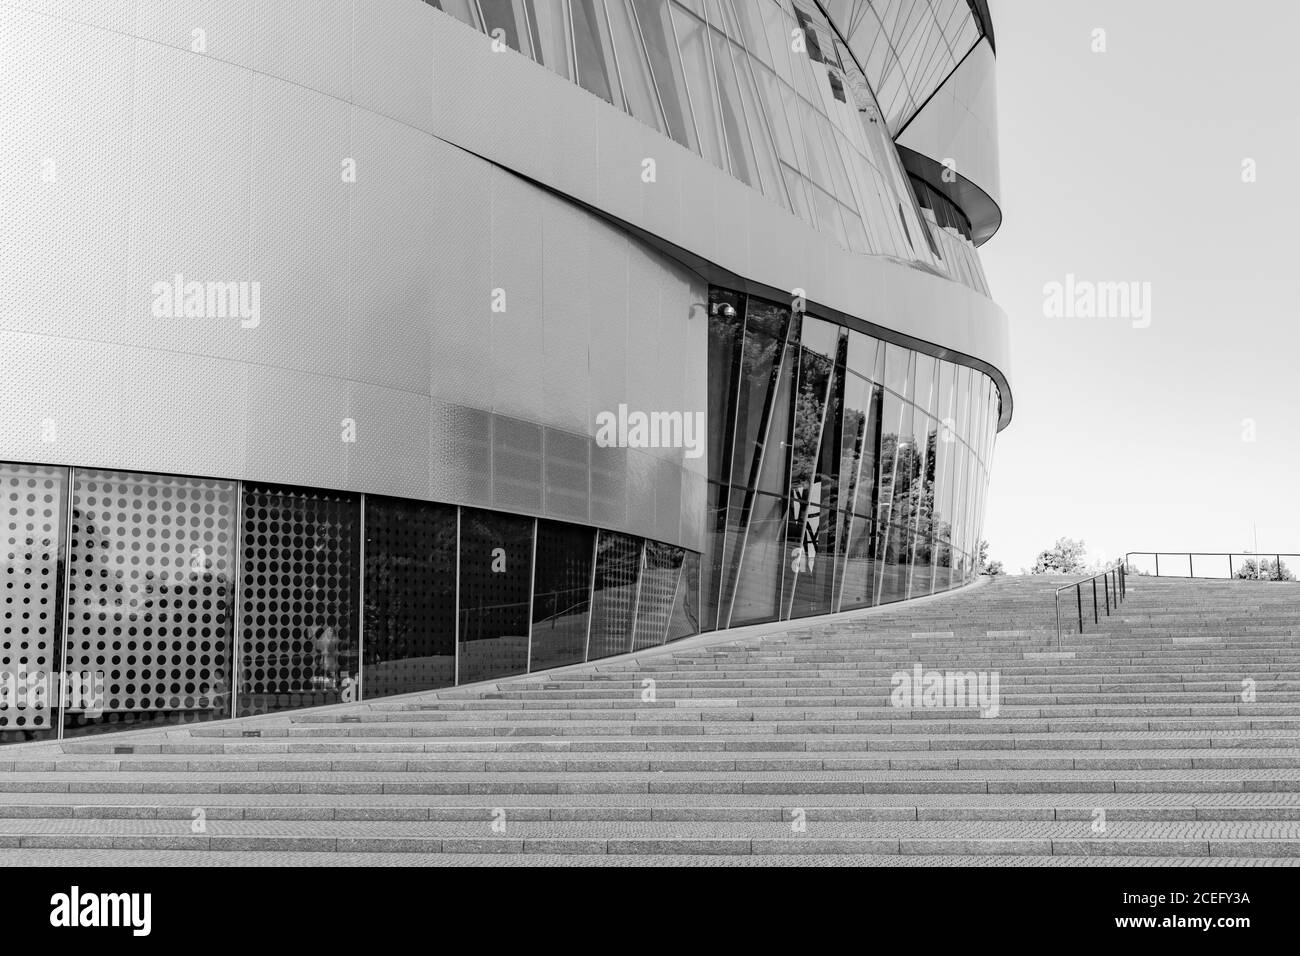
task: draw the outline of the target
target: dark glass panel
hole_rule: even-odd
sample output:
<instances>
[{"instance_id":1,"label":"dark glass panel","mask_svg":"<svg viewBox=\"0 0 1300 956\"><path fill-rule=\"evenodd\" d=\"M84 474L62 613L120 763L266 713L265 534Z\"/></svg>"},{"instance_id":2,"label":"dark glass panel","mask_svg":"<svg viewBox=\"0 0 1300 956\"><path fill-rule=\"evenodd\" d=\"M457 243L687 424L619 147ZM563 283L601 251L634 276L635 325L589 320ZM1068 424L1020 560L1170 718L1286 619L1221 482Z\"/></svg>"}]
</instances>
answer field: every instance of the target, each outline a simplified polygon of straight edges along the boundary
<instances>
[{"instance_id":1,"label":"dark glass panel","mask_svg":"<svg viewBox=\"0 0 1300 956\"><path fill-rule=\"evenodd\" d=\"M876 576L876 564L873 553L874 538L870 518L859 514L841 519L849 529L846 555L841 572L840 610L846 610L870 606L873 601Z\"/></svg>"},{"instance_id":2,"label":"dark glass panel","mask_svg":"<svg viewBox=\"0 0 1300 956\"><path fill-rule=\"evenodd\" d=\"M459 642L458 685L527 672L530 617L534 526L533 519L462 507L460 519L459 606Z\"/></svg>"},{"instance_id":3,"label":"dark glass panel","mask_svg":"<svg viewBox=\"0 0 1300 956\"><path fill-rule=\"evenodd\" d=\"M713 630L719 626L719 598L721 586L725 545L728 532L728 504L731 494L728 486L712 482L707 485L705 525L705 548L703 556L702 604L701 609L704 630Z\"/></svg>"},{"instance_id":4,"label":"dark glass panel","mask_svg":"<svg viewBox=\"0 0 1300 956\"><path fill-rule=\"evenodd\" d=\"M734 587L731 611L731 626L738 626L776 620L778 616L778 597L782 592L783 574L788 562L786 542L788 503L786 497L759 493L754 495L745 543L743 561Z\"/></svg>"},{"instance_id":5,"label":"dark glass panel","mask_svg":"<svg viewBox=\"0 0 1300 956\"><path fill-rule=\"evenodd\" d=\"M362 692L364 698L383 697L455 685L456 671L456 613L457 509L453 506L368 495L365 501L365 569Z\"/></svg>"},{"instance_id":6,"label":"dark glass panel","mask_svg":"<svg viewBox=\"0 0 1300 956\"><path fill-rule=\"evenodd\" d=\"M685 553L682 549L656 542L647 541L642 562L634 636L632 647L633 651L661 645L665 642L678 586Z\"/></svg>"},{"instance_id":7,"label":"dark glass panel","mask_svg":"<svg viewBox=\"0 0 1300 956\"><path fill-rule=\"evenodd\" d=\"M788 495L793 447L793 431L797 373L798 375L802 317L793 313L780 366L780 372L763 454L757 488L763 492L783 496Z\"/></svg>"},{"instance_id":8,"label":"dark glass panel","mask_svg":"<svg viewBox=\"0 0 1300 956\"><path fill-rule=\"evenodd\" d=\"M599 538L588 660L595 660L629 652L631 643L642 549L641 539L625 535L601 531Z\"/></svg>"},{"instance_id":9,"label":"dark glass panel","mask_svg":"<svg viewBox=\"0 0 1300 956\"><path fill-rule=\"evenodd\" d=\"M534 672L584 661L591 603L591 581L595 539L593 529L547 521L538 521L537 548L533 603L532 644L530 670Z\"/></svg>"},{"instance_id":10,"label":"dark glass panel","mask_svg":"<svg viewBox=\"0 0 1300 956\"><path fill-rule=\"evenodd\" d=\"M731 480L730 471L736 424L738 398L742 383L742 364L745 335L745 299L741 295L716 289L710 289L708 363L708 427L709 480L727 482Z\"/></svg>"},{"instance_id":11,"label":"dark glass panel","mask_svg":"<svg viewBox=\"0 0 1300 956\"><path fill-rule=\"evenodd\" d=\"M804 557L796 578L795 617L832 612L836 573L836 560L843 555L843 543L837 518L842 491L840 487L845 369L847 357L847 330L837 328L833 368L828 384L812 492L807 500Z\"/></svg>"},{"instance_id":12,"label":"dark glass panel","mask_svg":"<svg viewBox=\"0 0 1300 956\"><path fill-rule=\"evenodd\" d=\"M749 297L746 310L746 322L742 351L742 366L739 378L734 431L735 436L730 481L742 487L753 487L757 484L763 449L768 439L768 430L776 388L782 371L780 366L790 314L789 308Z\"/></svg>"},{"instance_id":13,"label":"dark glass panel","mask_svg":"<svg viewBox=\"0 0 1300 956\"><path fill-rule=\"evenodd\" d=\"M680 577L680 581L668 630L668 642L700 633L701 627L699 608L700 555L694 552L686 552Z\"/></svg>"},{"instance_id":14,"label":"dark glass panel","mask_svg":"<svg viewBox=\"0 0 1300 956\"><path fill-rule=\"evenodd\" d=\"M17 464L0 466L0 512L6 516L0 541L0 743L47 738L55 734L61 669L59 645L63 612L62 585L65 569L64 522L67 500L67 469Z\"/></svg>"},{"instance_id":15,"label":"dark glass panel","mask_svg":"<svg viewBox=\"0 0 1300 956\"><path fill-rule=\"evenodd\" d=\"M833 501L833 489L824 487L820 461L823 448L823 428L828 418L827 412L835 377L834 372L839 340L839 328L806 316L803 321L798 384L794 414L794 435L790 485L790 519L787 526L787 545L792 574L785 575L783 605L789 607L794 598L800 576L813 573L819 562L818 546L822 511ZM826 536L820 535L823 544Z\"/></svg>"},{"instance_id":16,"label":"dark glass panel","mask_svg":"<svg viewBox=\"0 0 1300 956\"><path fill-rule=\"evenodd\" d=\"M237 714L241 716L356 699L357 609L360 578L359 501L354 495L249 483L243 487L243 556L240 574L242 633Z\"/></svg>"},{"instance_id":17,"label":"dark glass panel","mask_svg":"<svg viewBox=\"0 0 1300 956\"><path fill-rule=\"evenodd\" d=\"M742 352L742 368L739 382L733 458L731 469L732 490L724 543L720 625L725 627L741 559L740 546L745 536L753 494L744 490L758 483L765 447L780 447L779 436L774 446L769 434L781 373L780 361L786 353L785 338L790 315L789 310L775 304L751 298L747 304L747 320ZM788 414L779 417L788 422Z\"/></svg>"}]
</instances>

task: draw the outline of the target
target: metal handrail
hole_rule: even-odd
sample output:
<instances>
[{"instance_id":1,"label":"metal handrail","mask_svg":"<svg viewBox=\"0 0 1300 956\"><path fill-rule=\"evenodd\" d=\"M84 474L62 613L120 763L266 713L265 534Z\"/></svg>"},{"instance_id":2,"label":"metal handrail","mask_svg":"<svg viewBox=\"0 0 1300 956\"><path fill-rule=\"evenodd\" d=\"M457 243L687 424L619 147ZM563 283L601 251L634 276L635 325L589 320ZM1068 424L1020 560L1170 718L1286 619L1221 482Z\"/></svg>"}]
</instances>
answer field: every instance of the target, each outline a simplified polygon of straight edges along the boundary
<instances>
[{"instance_id":1,"label":"metal handrail","mask_svg":"<svg viewBox=\"0 0 1300 956\"><path fill-rule=\"evenodd\" d=\"M1126 595L1126 575L1125 562L1118 562L1115 566L1074 583L1064 585L1056 589L1054 593L1057 628L1057 646L1060 647L1062 631L1061 622L1060 597L1062 592L1075 588L1078 613L1079 634L1083 634L1084 618L1082 600L1082 586L1092 583L1094 623L1099 623L1100 615L1097 590L1097 580L1102 578L1106 615L1110 617L1112 605L1116 610Z\"/></svg>"},{"instance_id":2,"label":"metal handrail","mask_svg":"<svg viewBox=\"0 0 1300 956\"><path fill-rule=\"evenodd\" d=\"M1228 552L1126 552L1125 564L1130 566L1132 556L1152 556L1155 560L1155 577L1161 577L1160 568L1160 557L1187 558L1188 578L1196 578L1193 559L1197 557L1221 558L1226 557L1228 561L1228 579L1234 579L1233 559L1239 557L1262 562L1269 556L1273 556L1278 567L1281 567L1281 558L1286 557L1300 562L1300 554L1284 553ZM1213 577L1212 579L1224 580L1224 578Z\"/></svg>"}]
</instances>

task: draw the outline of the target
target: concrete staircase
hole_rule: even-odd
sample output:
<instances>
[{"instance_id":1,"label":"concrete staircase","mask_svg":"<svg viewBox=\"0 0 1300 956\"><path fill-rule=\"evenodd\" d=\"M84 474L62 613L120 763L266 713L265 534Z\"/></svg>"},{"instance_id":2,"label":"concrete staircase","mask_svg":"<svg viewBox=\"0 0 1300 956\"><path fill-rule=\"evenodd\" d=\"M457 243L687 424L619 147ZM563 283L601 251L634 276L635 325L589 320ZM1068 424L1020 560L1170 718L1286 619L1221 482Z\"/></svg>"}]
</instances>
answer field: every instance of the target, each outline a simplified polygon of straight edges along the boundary
<instances>
[{"instance_id":1,"label":"concrete staircase","mask_svg":"<svg viewBox=\"0 0 1300 956\"><path fill-rule=\"evenodd\" d=\"M1060 579L1003 578L915 604L708 636L641 654L473 688L181 728L13 746L0 750L0 863L465 864L784 864L788 863L1272 864L1300 861L1300 584L1132 578L1129 598L1116 615L1056 643L1052 591ZM982 717L977 707L893 707L893 676L922 669L998 674L1000 698L997 716Z\"/></svg>"}]
</instances>

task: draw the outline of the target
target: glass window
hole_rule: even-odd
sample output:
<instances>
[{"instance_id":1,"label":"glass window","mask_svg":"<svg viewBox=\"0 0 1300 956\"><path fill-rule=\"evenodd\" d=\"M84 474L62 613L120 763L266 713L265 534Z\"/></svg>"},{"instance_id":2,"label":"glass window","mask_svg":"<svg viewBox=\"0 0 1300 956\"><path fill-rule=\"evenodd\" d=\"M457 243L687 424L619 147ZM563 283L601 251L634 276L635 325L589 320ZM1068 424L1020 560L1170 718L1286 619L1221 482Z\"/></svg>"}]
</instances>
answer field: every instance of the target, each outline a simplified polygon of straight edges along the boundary
<instances>
[{"instance_id":1,"label":"glass window","mask_svg":"<svg viewBox=\"0 0 1300 956\"><path fill-rule=\"evenodd\" d=\"M631 646L640 567L642 559L642 540L630 536L602 531L599 536L590 636L587 660L593 660L628 653Z\"/></svg>"},{"instance_id":2,"label":"glass window","mask_svg":"<svg viewBox=\"0 0 1300 956\"><path fill-rule=\"evenodd\" d=\"M230 716L234 550L236 546L237 490L230 482L78 469L75 474L68 582L64 734L117 730L128 724L182 723Z\"/></svg>"},{"instance_id":3,"label":"glass window","mask_svg":"<svg viewBox=\"0 0 1300 956\"><path fill-rule=\"evenodd\" d=\"M63 611L60 584L65 573L64 529L67 489L67 469L15 464L0 464L0 513L6 517L0 537L0 743L39 739L55 734L62 664L57 657Z\"/></svg>"},{"instance_id":4,"label":"glass window","mask_svg":"<svg viewBox=\"0 0 1300 956\"><path fill-rule=\"evenodd\" d=\"M567 13L568 7L566 0L528 0L528 9L531 16L535 35L534 48L534 58L556 73L568 79L573 80L572 50L570 26Z\"/></svg>"},{"instance_id":5,"label":"glass window","mask_svg":"<svg viewBox=\"0 0 1300 956\"><path fill-rule=\"evenodd\" d=\"M699 608L700 555L693 552L686 552L680 577L668 630L668 640L672 641L700 633L701 627Z\"/></svg>"},{"instance_id":6,"label":"glass window","mask_svg":"<svg viewBox=\"0 0 1300 956\"><path fill-rule=\"evenodd\" d=\"M530 671L534 672L584 661L591 602L591 580L595 540L594 532L590 528L539 520L537 532L537 554L533 601L532 636Z\"/></svg>"},{"instance_id":7,"label":"glass window","mask_svg":"<svg viewBox=\"0 0 1300 956\"><path fill-rule=\"evenodd\" d=\"M459 645L458 684L464 684L527 672L533 559L534 520L462 507L460 515L459 613Z\"/></svg>"},{"instance_id":8,"label":"glass window","mask_svg":"<svg viewBox=\"0 0 1300 956\"><path fill-rule=\"evenodd\" d=\"M665 643L684 558L684 551L669 545L647 541L643 555L632 647L634 651L661 645Z\"/></svg>"},{"instance_id":9,"label":"glass window","mask_svg":"<svg viewBox=\"0 0 1300 956\"><path fill-rule=\"evenodd\" d=\"M456 677L456 634L457 512L456 507L370 495L365 499L365 618L362 674L363 698L376 698L452 686Z\"/></svg>"},{"instance_id":10,"label":"glass window","mask_svg":"<svg viewBox=\"0 0 1300 956\"><path fill-rule=\"evenodd\" d=\"M730 491L730 486L710 481L707 488L707 497L705 521L705 549L702 557L703 567L701 612L705 630L712 630L720 626L725 626L725 617L719 618L720 595L727 547Z\"/></svg>"},{"instance_id":11,"label":"glass window","mask_svg":"<svg viewBox=\"0 0 1300 956\"><path fill-rule=\"evenodd\" d=\"M738 396L742 381L742 362L744 347L745 299L738 294L714 288L710 290L709 322L708 375L709 479L729 482Z\"/></svg>"},{"instance_id":12,"label":"glass window","mask_svg":"<svg viewBox=\"0 0 1300 956\"><path fill-rule=\"evenodd\" d=\"M757 169L753 146L750 139L733 65L730 56L730 43L719 33L712 30L712 53L725 133L725 139L729 152L732 175L755 188L762 188L762 181Z\"/></svg>"},{"instance_id":13,"label":"glass window","mask_svg":"<svg viewBox=\"0 0 1300 956\"><path fill-rule=\"evenodd\" d=\"M485 32L494 38L498 37L511 48L531 57L533 53L531 38L524 0L478 0L485 20Z\"/></svg>"},{"instance_id":14,"label":"glass window","mask_svg":"<svg viewBox=\"0 0 1300 956\"><path fill-rule=\"evenodd\" d=\"M602 0L571 0L578 81L585 89L621 109L624 105L608 26Z\"/></svg>"},{"instance_id":15,"label":"glass window","mask_svg":"<svg viewBox=\"0 0 1300 956\"><path fill-rule=\"evenodd\" d=\"M784 604L790 608L800 587L799 576L818 574L818 562L824 566L831 558L824 550L829 538L823 525L823 512L832 509L834 489L824 480L822 464L823 432L835 379L834 370L839 338L839 328L821 320L805 316L803 321L799 376L794 415L794 442L789 493L790 509L787 544L793 575L786 575ZM807 595L801 603L806 605L814 599Z\"/></svg>"},{"instance_id":16,"label":"glass window","mask_svg":"<svg viewBox=\"0 0 1300 956\"><path fill-rule=\"evenodd\" d=\"M606 0L617 61L629 112L640 121L660 132L665 132L665 124L649 63L629 0Z\"/></svg>"},{"instance_id":17,"label":"glass window","mask_svg":"<svg viewBox=\"0 0 1300 956\"><path fill-rule=\"evenodd\" d=\"M716 89L709 61L707 28L704 23L673 3L671 10L685 70L685 76L703 156L724 170L730 169L725 154L722 126L716 98Z\"/></svg>"},{"instance_id":18,"label":"glass window","mask_svg":"<svg viewBox=\"0 0 1300 956\"><path fill-rule=\"evenodd\" d=\"M475 0L424 0L436 8L440 9L476 29L481 29L482 25L478 15L478 10Z\"/></svg>"},{"instance_id":19,"label":"glass window","mask_svg":"<svg viewBox=\"0 0 1300 956\"><path fill-rule=\"evenodd\" d=\"M700 149L686 86L685 73L674 33L668 0L633 0L633 6L648 53L654 79L665 115L669 133L678 143L698 153Z\"/></svg>"},{"instance_id":20,"label":"glass window","mask_svg":"<svg viewBox=\"0 0 1300 956\"><path fill-rule=\"evenodd\" d=\"M742 561L734 587L730 615L731 626L773 621L778 618L778 597L782 592L783 575L786 565L786 538L787 500L781 496L759 493L753 497Z\"/></svg>"},{"instance_id":21,"label":"glass window","mask_svg":"<svg viewBox=\"0 0 1300 956\"><path fill-rule=\"evenodd\" d=\"M360 510L358 498L347 494L249 483L244 486L241 579L242 638L237 715L242 716L356 699L358 589L360 585Z\"/></svg>"},{"instance_id":22,"label":"glass window","mask_svg":"<svg viewBox=\"0 0 1300 956\"><path fill-rule=\"evenodd\" d=\"M790 208L771 131L759 101L754 79L751 70L751 60L740 47L734 44L725 44L730 48L742 105L762 180L763 191L766 196L785 208Z\"/></svg>"}]
</instances>

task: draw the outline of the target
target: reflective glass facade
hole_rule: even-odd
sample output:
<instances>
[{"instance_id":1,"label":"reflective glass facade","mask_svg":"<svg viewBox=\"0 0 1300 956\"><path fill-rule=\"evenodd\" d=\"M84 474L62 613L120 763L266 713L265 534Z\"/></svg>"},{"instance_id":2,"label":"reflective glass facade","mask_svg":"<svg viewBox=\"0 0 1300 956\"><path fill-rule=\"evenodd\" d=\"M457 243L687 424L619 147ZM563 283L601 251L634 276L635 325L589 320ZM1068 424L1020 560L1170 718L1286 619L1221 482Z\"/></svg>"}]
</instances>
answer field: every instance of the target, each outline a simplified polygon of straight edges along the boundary
<instances>
[{"instance_id":1,"label":"reflective glass facade","mask_svg":"<svg viewBox=\"0 0 1300 956\"><path fill-rule=\"evenodd\" d=\"M467 507L279 485L0 462L0 743L255 714L410 693L543 670L652 647L700 632L700 557L675 546L597 529Z\"/></svg>"},{"instance_id":2,"label":"reflective glass facade","mask_svg":"<svg viewBox=\"0 0 1300 956\"><path fill-rule=\"evenodd\" d=\"M865 75L817 3L803 0L425 0L432 5L499 40L700 155L855 253L886 255L946 270L943 254L933 244Z\"/></svg>"},{"instance_id":3,"label":"reflective glass facade","mask_svg":"<svg viewBox=\"0 0 1300 956\"><path fill-rule=\"evenodd\" d=\"M891 136L897 134L985 34L986 23L969 0L820 0L876 93Z\"/></svg>"},{"instance_id":4,"label":"reflective glass facade","mask_svg":"<svg viewBox=\"0 0 1300 956\"><path fill-rule=\"evenodd\" d=\"M983 373L892 344L768 301L715 287L710 294L710 460L708 506L709 536L703 558L702 601L705 629L810 616L920 597L967 583L975 573L984 494L999 411L998 390Z\"/></svg>"}]
</instances>

